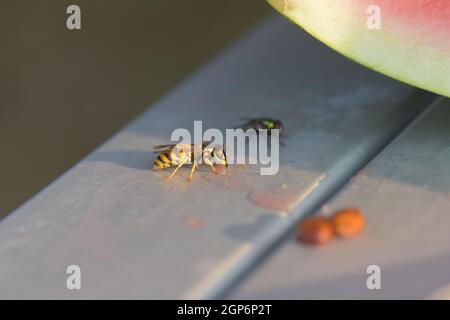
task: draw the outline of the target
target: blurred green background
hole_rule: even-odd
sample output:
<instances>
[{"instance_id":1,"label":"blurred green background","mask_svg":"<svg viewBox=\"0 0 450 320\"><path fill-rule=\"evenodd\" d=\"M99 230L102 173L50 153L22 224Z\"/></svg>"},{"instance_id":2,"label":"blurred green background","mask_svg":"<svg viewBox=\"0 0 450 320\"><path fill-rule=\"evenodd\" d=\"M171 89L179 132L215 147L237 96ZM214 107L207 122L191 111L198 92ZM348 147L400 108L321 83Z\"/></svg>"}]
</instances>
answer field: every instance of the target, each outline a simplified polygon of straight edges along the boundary
<instances>
[{"instance_id":1,"label":"blurred green background","mask_svg":"<svg viewBox=\"0 0 450 320\"><path fill-rule=\"evenodd\" d=\"M0 14L1 27L0 80L1 93L0 98L0 217L4 216L65 171L183 79L230 44L272 10L263 0L145 0L112 1L88 0L84 1L44 0L2 0ZM70 31L66 29L66 7L71 4L80 5L82 15L82 30Z\"/></svg>"}]
</instances>

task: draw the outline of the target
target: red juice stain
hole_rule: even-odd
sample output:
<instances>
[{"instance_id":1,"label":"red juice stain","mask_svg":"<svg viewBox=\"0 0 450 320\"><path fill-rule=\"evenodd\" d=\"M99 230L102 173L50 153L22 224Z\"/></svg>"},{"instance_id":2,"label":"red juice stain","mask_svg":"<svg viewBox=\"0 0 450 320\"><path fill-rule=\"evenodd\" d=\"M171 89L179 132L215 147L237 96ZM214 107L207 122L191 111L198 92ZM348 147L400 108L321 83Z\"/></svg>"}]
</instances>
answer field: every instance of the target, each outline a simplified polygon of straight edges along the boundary
<instances>
[{"instance_id":1,"label":"red juice stain","mask_svg":"<svg viewBox=\"0 0 450 320\"><path fill-rule=\"evenodd\" d=\"M233 191L246 193L247 200L256 206L281 213L286 213L293 209L297 202L299 194L299 191L286 185L271 186L271 177L267 176L261 176L258 171L253 172L244 166L235 166L231 167L218 169L216 174L211 173L203 176L207 181L221 188Z\"/></svg>"},{"instance_id":2,"label":"red juice stain","mask_svg":"<svg viewBox=\"0 0 450 320\"><path fill-rule=\"evenodd\" d=\"M250 202L260 207L273 210L279 212L288 212L293 209L297 201L298 197L298 191L292 189L280 187L275 187L267 189L253 191L246 197Z\"/></svg>"}]
</instances>

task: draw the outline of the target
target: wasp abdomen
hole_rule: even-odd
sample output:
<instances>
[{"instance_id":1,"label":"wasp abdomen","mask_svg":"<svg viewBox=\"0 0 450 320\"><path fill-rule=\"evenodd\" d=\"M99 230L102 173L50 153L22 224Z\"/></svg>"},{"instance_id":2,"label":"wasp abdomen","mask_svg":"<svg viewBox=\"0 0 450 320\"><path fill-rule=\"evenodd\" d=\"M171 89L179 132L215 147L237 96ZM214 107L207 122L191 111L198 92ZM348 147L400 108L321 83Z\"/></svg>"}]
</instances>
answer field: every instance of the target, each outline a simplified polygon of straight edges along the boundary
<instances>
[{"instance_id":1,"label":"wasp abdomen","mask_svg":"<svg viewBox=\"0 0 450 320\"><path fill-rule=\"evenodd\" d=\"M162 152L164 153L160 153L156 159L154 161L154 168L155 170L167 168L173 166L171 157L170 152Z\"/></svg>"}]
</instances>

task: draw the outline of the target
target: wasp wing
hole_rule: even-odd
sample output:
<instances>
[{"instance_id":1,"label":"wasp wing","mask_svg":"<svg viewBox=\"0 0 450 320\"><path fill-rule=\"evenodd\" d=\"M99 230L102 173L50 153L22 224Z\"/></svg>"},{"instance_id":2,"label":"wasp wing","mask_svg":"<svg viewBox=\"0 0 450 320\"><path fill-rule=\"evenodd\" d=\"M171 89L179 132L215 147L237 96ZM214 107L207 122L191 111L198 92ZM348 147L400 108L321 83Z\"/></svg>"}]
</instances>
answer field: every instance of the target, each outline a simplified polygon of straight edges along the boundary
<instances>
[{"instance_id":1,"label":"wasp wing","mask_svg":"<svg viewBox=\"0 0 450 320\"><path fill-rule=\"evenodd\" d=\"M153 152L159 153L161 152L172 151L173 149L177 144L166 144L164 145L158 145L153 147Z\"/></svg>"}]
</instances>

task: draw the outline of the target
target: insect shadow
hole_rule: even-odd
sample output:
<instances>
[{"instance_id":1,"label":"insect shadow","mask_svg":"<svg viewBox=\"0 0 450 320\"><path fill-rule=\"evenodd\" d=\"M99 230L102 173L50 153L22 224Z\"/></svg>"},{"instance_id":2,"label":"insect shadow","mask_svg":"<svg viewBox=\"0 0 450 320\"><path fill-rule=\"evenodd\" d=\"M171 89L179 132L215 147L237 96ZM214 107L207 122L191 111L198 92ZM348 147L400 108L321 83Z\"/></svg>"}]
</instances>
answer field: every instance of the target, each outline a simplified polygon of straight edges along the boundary
<instances>
[{"instance_id":1,"label":"insect shadow","mask_svg":"<svg viewBox=\"0 0 450 320\"><path fill-rule=\"evenodd\" d=\"M88 161L100 161L109 162L117 165L123 167L140 170L151 170L153 163L153 151L135 150L115 150L113 151L104 151L96 152L85 159Z\"/></svg>"}]
</instances>

